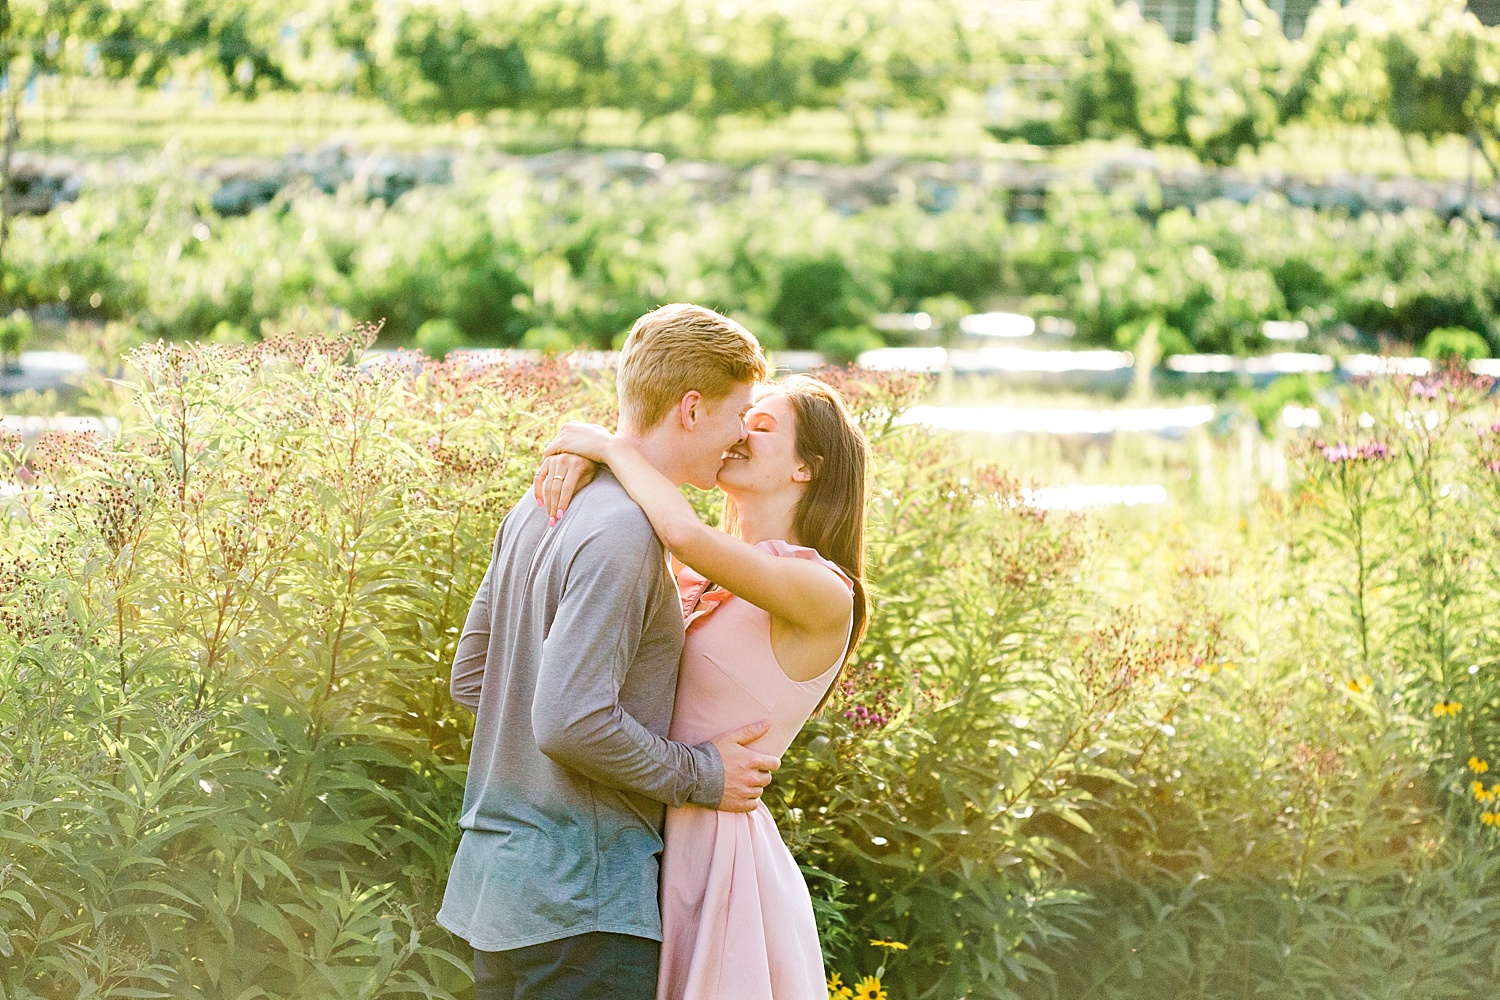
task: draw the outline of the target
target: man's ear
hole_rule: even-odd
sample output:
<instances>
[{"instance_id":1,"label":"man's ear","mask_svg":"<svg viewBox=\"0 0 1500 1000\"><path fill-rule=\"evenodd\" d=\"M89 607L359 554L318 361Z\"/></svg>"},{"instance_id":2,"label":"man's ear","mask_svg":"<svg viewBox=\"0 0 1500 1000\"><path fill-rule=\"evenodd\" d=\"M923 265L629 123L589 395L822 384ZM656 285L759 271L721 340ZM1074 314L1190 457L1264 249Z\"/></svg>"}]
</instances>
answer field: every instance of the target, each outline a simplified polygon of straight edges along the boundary
<instances>
[{"instance_id":1,"label":"man's ear","mask_svg":"<svg viewBox=\"0 0 1500 1000\"><path fill-rule=\"evenodd\" d=\"M705 414L705 406L703 397L698 391L692 390L685 394L679 401L677 411L679 422L684 430L692 430L694 426Z\"/></svg>"}]
</instances>

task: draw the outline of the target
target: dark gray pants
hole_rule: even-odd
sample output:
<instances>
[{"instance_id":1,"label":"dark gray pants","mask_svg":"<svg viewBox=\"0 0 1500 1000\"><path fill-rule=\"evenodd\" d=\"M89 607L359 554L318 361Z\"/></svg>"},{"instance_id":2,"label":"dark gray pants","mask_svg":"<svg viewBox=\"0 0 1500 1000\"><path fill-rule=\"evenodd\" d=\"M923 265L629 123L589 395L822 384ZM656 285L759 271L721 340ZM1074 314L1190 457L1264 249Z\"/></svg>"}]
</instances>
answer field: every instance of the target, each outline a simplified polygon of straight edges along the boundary
<instances>
[{"instance_id":1,"label":"dark gray pants","mask_svg":"<svg viewBox=\"0 0 1500 1000\"><path fill-rule=\"evenodd\" d=\"M477 1000L656 1000L661 943L632 935L596 932L501 952L473 951Z\"/></svg>"}]
</instances>

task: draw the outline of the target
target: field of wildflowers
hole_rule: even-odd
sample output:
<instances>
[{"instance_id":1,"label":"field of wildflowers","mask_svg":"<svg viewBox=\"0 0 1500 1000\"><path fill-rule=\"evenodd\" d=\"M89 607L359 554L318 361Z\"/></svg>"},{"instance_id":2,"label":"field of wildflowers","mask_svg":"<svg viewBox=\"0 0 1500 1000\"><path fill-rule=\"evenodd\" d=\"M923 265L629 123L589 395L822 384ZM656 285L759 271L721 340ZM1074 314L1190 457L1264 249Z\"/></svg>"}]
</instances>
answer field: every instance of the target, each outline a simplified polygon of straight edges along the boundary
<instances>
[{"instance_id":1,"label":"field of wildflowers","mask_svg":"<svg viewBox=\"0 0 1500 1000\"><path fill-rule=\"evenodd\" d=\"M898 420L927 388L918 378L833 370L872 440L871 632L830 709L803 732L766 797L812 886L828 961L830 998L1468 997L1494 974L1500 929L1500 821L1491 769L1499 767L1500 415L1488 385L1463 374L1359 385L1325 413L1321 439L1291 442L1294 481L1241 518L1197 509L1129 526L1027 506L1025 477L975 458L959 440ZM611 419L609 378L555 363L478 367L402 353L390 364L355 365L376 332L366 327L339 339L276 337L248 347L203 343L138 347L121 380L88 387L90 405L119 419L119 432L0 443L0 997L463 997L468 953L432 921L452 850L472 718L447 697L447 664L500 516L525 488L541 445L562 418Z\"/></svg>"}]
</instances>

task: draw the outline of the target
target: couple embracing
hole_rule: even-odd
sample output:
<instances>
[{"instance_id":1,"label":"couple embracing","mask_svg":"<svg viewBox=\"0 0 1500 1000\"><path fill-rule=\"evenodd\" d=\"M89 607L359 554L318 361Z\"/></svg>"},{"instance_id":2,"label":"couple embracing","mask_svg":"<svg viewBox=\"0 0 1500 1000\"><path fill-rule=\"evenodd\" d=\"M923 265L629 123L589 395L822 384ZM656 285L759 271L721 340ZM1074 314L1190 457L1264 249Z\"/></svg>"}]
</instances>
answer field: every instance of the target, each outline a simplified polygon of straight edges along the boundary
<instances>
[{"instance_id":1,"label":"couple embracing","mask_svg":"<svg viewBox=\"0 0 1500 1000\"><path fill-rule=\"evenodd\" d=\"M458 848L437 921L472 944L478 1000L821 1000L827 993L812 906L802 875L759 797L800 728L821 707L864 627L863 551L866 447L839 394L818 380L798 375L769 386L761 347L744 327L708 309L679 303L638 319L619 357L619 429L569 423L553 441L531 491L501 522L493 552L460 637L450 682L454 697L477 713ZM703 524L678 487L720 488L726 497L722 531Z\"/></svg>"}]
</instances>

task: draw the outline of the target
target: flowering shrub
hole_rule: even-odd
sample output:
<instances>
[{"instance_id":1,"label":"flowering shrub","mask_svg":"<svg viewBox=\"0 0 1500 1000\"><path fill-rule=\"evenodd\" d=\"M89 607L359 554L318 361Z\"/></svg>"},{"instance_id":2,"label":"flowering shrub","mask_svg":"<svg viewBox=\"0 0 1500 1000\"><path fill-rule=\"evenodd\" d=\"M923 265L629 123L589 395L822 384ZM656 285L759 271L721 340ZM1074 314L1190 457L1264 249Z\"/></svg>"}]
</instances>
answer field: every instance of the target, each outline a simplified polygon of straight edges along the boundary
<instances>
[{"instance_id":1,"label":"flowering shrub","mask_svg":"<svg viewBox=\"0 0 1500 1000\"><path fill-rule=\"evenodd\" d=\"M450 995L467 975L454 947L431 923L453 839L469 721L447 697L445 667L500 515L523 489L540 441L566 412L605 416L606 396L559 364L474 369L407 358L407 365L351 367L375 333L366 328L336 341L276 338L250 348L157 345L139 350L120 434L47 436L26 454L6 441L4 473L24 489L7 500L0 557L0 748L0 843L0 994L22 996L94 990L101 995Z\"/></svg>"},{"instance_id":2,"label":"flowering shrub","mask_svg":"<svg viewBox=\"0 0 1500 1000\"><path fill-rule=\"evenodd\" d=\"M1497 641L1490 609L1497 595L1495 495L1486 457L1497 409L1487 381L1452 371L1431 379L1372 382L1347 393L1324 422L1324 437L1295 449L1292 490L1264 495L1250 517L1238 524L1205 520L1121 541L1133 585L1153 590L1163 607L1222 630L1218 662L1183 680L1194 688L1173 711L1151 753L1121 770L1130 783L1106 789L1092 817L1097 837L1072 839L1066 884L1088 891L1090 933L1037 954L1054 975L1026 996L1194 997L1422 995L1463 995L1488 972L1490 949L1465 943L1500 931L1490 918L1457 918L1494 905L1500 813L1488 772L1494 761Z\"/></svg>"},{"instance_id":3,"label":"flowering shrub","mask_svg":"<svg viewBox=\"0 0 1500 1000\"><path fill-rule=\"evenodd\" d=\"M1441 913L1485 913L1498 868L1496 629L1486 610L1500 591L1500 419L1483 383L1458 374L1360 389L1300 455L1293 491L1268 495L1243 525L1204 520L1126 532L1024 503L1026 484L900 417L926 388L919 378L837 370L825 374L847 394L872 443L869 635L827 709L799 738L766 798L809 879L830 970L830 997L1216 996L1377 994L1381 983L1409 982L1414 995L1449 995L1480 973L1484 933L1438 933ZM355 365L376 331L367 327L339 339L275 337L253 346L155 344L135 352L127 380L89 390L121 419L119 433L0 438L0 984L0 996L458 996L468 987L467 951L432 923L455 839L471 721L447 696L447 665L500 517L527 487L541 445L562 418L610 419L610 384L562 363L484 366L402 353L391 364Z\"/></svg>"}]
</instances>

